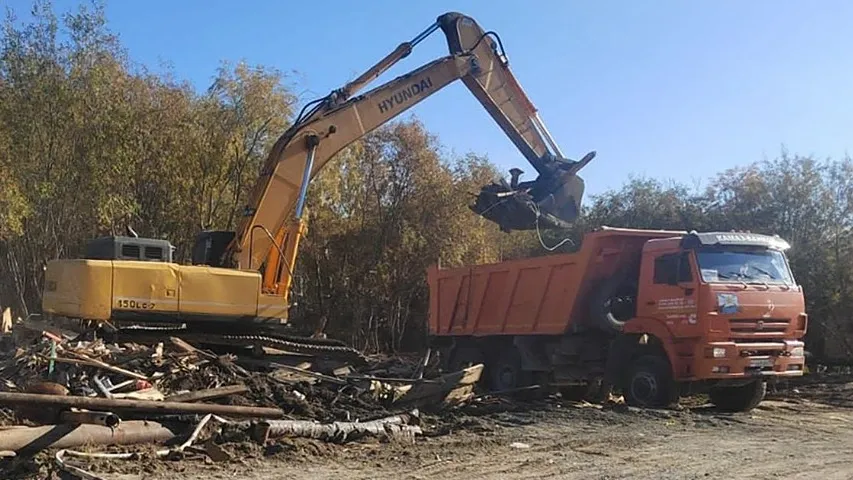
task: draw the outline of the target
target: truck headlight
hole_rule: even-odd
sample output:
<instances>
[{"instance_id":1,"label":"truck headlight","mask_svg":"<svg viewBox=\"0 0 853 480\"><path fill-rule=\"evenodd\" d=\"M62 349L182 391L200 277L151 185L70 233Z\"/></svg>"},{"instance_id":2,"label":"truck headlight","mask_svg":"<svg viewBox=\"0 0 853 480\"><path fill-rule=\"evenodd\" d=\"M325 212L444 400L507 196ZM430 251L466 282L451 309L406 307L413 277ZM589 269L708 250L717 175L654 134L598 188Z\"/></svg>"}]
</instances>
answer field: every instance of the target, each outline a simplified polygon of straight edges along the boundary
<instances>
[{"instance_id":1,"label":"truck headlight","mask_svg":"<svg viewBox=\"0 0 853 480\"><path fill-rule=\"evenodd\" d=\"M712 354L714 358L722 358L726 357L726 349L722 347L714 347L712 351Z\"/></svg>"},{"instance_id":2,"label":"truck headlight","mask_svg":"<svg viewBox=\"0 0 853 480\"><path fill-rule=\"evenodd\" d=\"M804 356L804 347L800 346L791 349L790 354L792 356L796 357L800 357Z\"/></svg>"}]
</instances>

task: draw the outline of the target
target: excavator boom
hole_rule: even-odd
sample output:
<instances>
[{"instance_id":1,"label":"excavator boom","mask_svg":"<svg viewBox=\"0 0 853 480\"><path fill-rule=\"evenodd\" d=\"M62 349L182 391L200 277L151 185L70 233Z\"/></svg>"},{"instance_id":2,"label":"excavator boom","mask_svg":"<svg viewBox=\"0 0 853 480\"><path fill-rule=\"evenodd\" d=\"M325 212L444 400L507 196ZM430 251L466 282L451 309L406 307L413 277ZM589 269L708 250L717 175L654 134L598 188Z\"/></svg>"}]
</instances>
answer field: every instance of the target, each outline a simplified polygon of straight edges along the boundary
<instances>
[{"instance_id":1,"label":"excavator boom","mask_svg":"<svg viewBox=\"0 0 853 480\"><path fill-rule=\"evenodd\" d=\"M564 226L573 220L579 207L584 185L577 175L578 163L566 160L538 116L536 109L510 71L499 37L491 32L484 32L471 17L451 12L438 17L437 21L411 41L403 43L378 63L347 85L306 106L289 129L277 140L249 197L249 202L235 236L225 251L226 262L241 269L264 269L264 288L270 293L286 294L299 239L305 233L304 210L309 183L339 151L460 78L537 172L539 192L524 191L520 198L516 192L496 192L486 186L472 210L508 228L533 228L530 219L517 220L506 204L509 197L515 198L515 208L526 208L530 203L538 218L550 203L555 205L552 211L564 211L559 221L547 224ZM418 43L439 28L445 34L450 53L363 94L355 95L364 87L409 54ZM485 201L491 214L480 211Z\"/></svg>"},{"instance_id":2,"label":"excavator boom","mask_svg":"<svg viewBox=\"0 0 853 480\"><path fill-rule=\"evenodd\" d=\"M152 334L156 339L177 330L183 340L234 347L266 346L295 352L361 358L358 353L339 342L286 335L275 327L288 322L289 293L300 240L306 234L305 203L310 182L339 151L453 82L461 80L538 173L536 180L518 183L520 170L512 169L512 186L505 183L484 186L470 209L506 229L563 228L577 217L584 185L576 173L592 159L593 152L577 162L565 159L511 72L498 35L483 31L472 18L449 12L409 42L405 42L353 81L304 107L292 125L271 148L236 232L201 232L193 249L191 266L172 262L173 246L164 238L108 237L91 240L84 258L51 260L46 267L42 309L45 314L123 327L114 333L135 338ZM365 87L409 54L425 38L439 29L445 34L450 53L364 93Z\"/></svg>"}]
</instances>

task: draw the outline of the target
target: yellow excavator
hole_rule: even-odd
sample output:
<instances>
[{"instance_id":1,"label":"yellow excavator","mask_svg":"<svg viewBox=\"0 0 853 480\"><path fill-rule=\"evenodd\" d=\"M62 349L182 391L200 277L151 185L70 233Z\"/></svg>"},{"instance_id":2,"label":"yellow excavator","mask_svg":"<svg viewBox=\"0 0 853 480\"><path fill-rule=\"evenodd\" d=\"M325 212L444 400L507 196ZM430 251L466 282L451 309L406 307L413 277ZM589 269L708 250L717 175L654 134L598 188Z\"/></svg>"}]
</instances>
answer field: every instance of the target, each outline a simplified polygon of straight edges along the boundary
<instances>
[{"instance_id":1,"label":"yellow excavator","mask_svg":"<svg viewBox=\"0 0 853 480\"><path fill-rule=\"evenodd\" d=\"M340 342L289 336L282 333L288 317L289 294L300 241L307 232L305 200L310 182L336 153L453 82L460 79L539 174L535 181L517 182L520 170L514 168L512 186L503 180L484 186L470 210L500 225L503 230L564 228L577 218L585 186L576 173L596 155L592 151L579 161L565 159L532 104L510 71L500 38L493 32L485 32L472 18L452 11L438 17L436 22L409 42L405 42L356 79L304 107L291 126L272 147L236 232L206 231L199 234L192 252L192 265L173 262L174 247L166 240L139 238L134 234L99 238L88 242L84 258L53 260L46 267L42 308L45 315L95 322L130 335L162 334L159 329L180 329L200 342L224 345L266 345L300 352L357 354ZM450 53L362 94L357 93L411 52L414 47L439 28L445 34Z\"/></svg>"}]
</instances>

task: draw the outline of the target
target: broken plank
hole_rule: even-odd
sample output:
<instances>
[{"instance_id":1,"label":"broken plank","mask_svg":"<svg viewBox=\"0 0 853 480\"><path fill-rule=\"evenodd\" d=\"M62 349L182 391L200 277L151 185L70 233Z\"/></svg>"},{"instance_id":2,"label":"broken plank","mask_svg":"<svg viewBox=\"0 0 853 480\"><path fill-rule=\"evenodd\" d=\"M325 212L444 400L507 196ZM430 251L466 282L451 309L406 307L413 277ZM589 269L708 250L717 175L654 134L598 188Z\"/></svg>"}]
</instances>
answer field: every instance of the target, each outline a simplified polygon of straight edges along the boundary
<instances>
[{"instance_id":1,"label":"broken plank","mask_svg":"<svg viewBox=\"0 0 853 480\"><path fill-rule=\"evenodd\" d=\"M209 359L215 359L218 357L216 355L197 348L191 345L182 339L178 337L170 337L169 339L171 343L180 349L186 352L200 355L205 357Z\"/></svg>"},{"instance_id":2,"label":"broken plank","mask_svg":"<svg viewBox=\"0 0 853 480\"><path fill-rule=\"evenodd\" d=\"M401 404L416 404L449 405L461 403L469 399L473 396L474 385L478 382L483 370L483 364L478 364L459 371L446 374L438 377L439 383L422 383L391 387L387 384L379 382L374 382L376 395L381 396L386 396L390 393L392 403Z\"/></svg>"},{"instance_id":3,"label":"broken plank","mask_svg":"<svg viewBox=\"0 0 853 480\"><path fill-rule=\"evenodd\" d=\"M112 372L117 373L140 380L151 381L147 376L108 364L100 360L88 356L82 353L69 350L68 353L80 359L90 363L90 364Z\"/></svg>"},{"instance_id":4,"label":"broken plank","mask_svg":"<svg viewBox=\"0 0 853 480\"><path fill-rule=\"evenodd\" d=\"M301 368L270 361L246 358L240 358L236 361L249 365L273 369L282 370L307 376L339 385L348 385L347 381L339 378L330 376Z\"/></svg>"},{"instance_id":5,"label":"broken plank","mask_svg":"<svg viewBox=\"0 0 853 480\"><path fill-rule=\"evenodd\" d=\"M166 401L177 402L194 402L214 399L236 394L248 393L249 389L246 385L239 384L227 386L202 390L174 395L165 398Z\"/></svg>"}]
</instances>

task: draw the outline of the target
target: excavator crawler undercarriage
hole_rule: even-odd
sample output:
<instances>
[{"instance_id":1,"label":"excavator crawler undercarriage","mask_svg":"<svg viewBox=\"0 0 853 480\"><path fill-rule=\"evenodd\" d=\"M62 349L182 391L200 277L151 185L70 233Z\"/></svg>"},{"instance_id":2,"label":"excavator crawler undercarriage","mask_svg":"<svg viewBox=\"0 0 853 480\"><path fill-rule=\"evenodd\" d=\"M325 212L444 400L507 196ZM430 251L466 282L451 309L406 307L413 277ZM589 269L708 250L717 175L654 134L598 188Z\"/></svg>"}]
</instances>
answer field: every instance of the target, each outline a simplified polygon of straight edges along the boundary
<instances>
[{"instance_id":1,"label":"excavator crawler undercarriage","mask_svg":"<svg viewBox=\"0 0 853 480\"><path fill-rule=\"evenodd\" d=\"M198 348L204 348L223 353L232 352L243 349L254 349L259 352L265 347L287 354L313 357L344 362L359 366L366 364L366 358L362 353L339 340L301 336L284 333L273 327L258 327L238 332L231 326L219 324L181 324L141 323L125 324L117 324L96 326L95 335L111 341L122 342L155 343L169 337L176 337Z\"/></svg>"}]
</instances>

